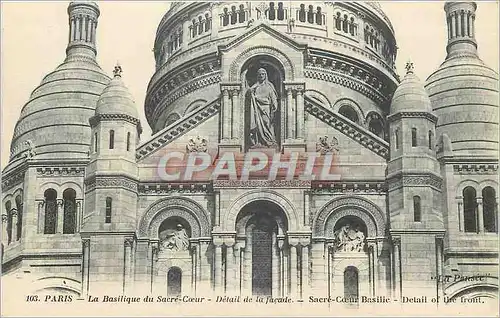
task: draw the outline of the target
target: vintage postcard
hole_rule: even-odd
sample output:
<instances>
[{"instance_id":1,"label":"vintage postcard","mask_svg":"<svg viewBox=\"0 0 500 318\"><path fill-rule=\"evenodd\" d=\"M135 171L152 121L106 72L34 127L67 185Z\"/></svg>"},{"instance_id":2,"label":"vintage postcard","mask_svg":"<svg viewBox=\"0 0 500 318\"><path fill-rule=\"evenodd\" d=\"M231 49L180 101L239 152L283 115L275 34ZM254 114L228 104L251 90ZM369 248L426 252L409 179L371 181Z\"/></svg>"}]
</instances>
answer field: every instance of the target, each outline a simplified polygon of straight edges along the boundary
<instances>
[{"instance_id":1,"label":"vintage postcard","mask_svg":"<svg viewBox=\"0 0 500 318\"><path fill-rule=\"evenodd\" d=\"M498 316L499 297L498 218L499 103L498 48L499 2L232 1L205 2L127 1L20 2L2 1L1 279L3 316L139 316L146 317L169 316Z\"/></svg>"}]
</instances>

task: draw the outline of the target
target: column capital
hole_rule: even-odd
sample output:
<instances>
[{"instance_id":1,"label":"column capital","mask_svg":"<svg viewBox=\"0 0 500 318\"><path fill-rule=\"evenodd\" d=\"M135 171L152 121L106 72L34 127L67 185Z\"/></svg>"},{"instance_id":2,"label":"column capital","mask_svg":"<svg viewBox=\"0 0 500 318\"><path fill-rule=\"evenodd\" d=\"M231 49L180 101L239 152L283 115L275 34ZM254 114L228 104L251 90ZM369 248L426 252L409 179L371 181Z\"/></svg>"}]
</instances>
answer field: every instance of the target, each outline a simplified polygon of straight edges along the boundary
<instances>
[{"instance_id":1,"label":"column capital","mask_svg":"<svg viewBox=\"0 0 500 318\"><path fill-rule=\"evenodd\" d=\"M391 241L393 246L400 246L401 244L401 237L399 236L391 236Z\"/></svg>"},{"instance_id":2,"label":"column capital","mask_svg":"<svg viewBox=\"0 0 500 318\"><path fill-rule=\"evenodd\" d=\"M18 213L18 210L16 208L12 208L9 212L9 214L13 217L17 217Z\"/></svg>"},{"instance_id":3,"label":"column capital","mask_svg":"<svg viewBox=\"0 0 500 318\"><path fill-rule=\"evenodd\" d=\"M43 208L45 204L45 200L36 200L37 203L38 201L38 206L39 208Z\"/></svg>"},{"instance_id":4,"label":"column capital","mask_svg":"<svg viewBox=\"0 0 500 318\"><path fill-rule=\"evenodd\" d=\"M128 237L124 239L125 248L126 247L132 247L134 240L132 237Z\"/></svg>"},{"instance_id":5,"label":"column capital","mask_svg":"<svg viewBox=\"0 0 500 318\"><path fill-rule=\"evenodd\" d=\"M226 90L228 91L239 90L237 91L241 90L242 84L239 82L222 82L221 81L220 86L221 91Z\"/></svg>"},{"instance_id":6,"label":"column capital","mask_svg":"<svg viewBox=\"0 0 500 318\"><path fill-rule=\"evenodd\" d=\"M83 248L88 248L90 245L90 238L82 238L82 242Z\"/></svg>"},{"instance_id":7,"label":"column capital","mask_svg":"<svg viewBox=\"0 0 500 318\"><path fill-rule=\"evenodd\" d=\"M2 221L2 223L6 223L8 222L8 218L7 214L3 214L1 215Z\"/></svg>"}]
</instances>

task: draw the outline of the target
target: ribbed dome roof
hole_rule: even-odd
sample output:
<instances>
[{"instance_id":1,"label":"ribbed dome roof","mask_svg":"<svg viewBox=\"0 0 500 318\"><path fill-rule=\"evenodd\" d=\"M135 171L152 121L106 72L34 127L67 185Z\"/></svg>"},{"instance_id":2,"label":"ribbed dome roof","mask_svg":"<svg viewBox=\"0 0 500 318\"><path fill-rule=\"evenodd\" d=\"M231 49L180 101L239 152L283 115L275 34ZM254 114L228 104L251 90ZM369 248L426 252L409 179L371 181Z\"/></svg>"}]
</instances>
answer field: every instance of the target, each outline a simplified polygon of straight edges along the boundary
<instances>
[{"instance_id":1,"label":"ribbed dome roof","mask_svg":"<svg viewBox=\"0 0 500 318\"><path fill-rule=\"evenodd\" d=\"M420 80L414 73L412 63L407 63L407 73L397 88L392 98L390 111L392 115L399 112L432 112L431 102L422 82Z\"/></svg>"},{"instance_id":2,"label":"ribbed dome roof","mask_svg":"<svg viewBox=\"0 0 500 318\"><path fill-rule=\"evenodd\" d=\"M433 108L438 118L436 128L438 135L445 132L450 137L455 154L471 156L498 156L498 138L499 134L498 119L499 89L498 84L498 74L482 62L476 55L462 55L447 59L427 80L426 87L429 93Z\"/></svg>"},{"instance_id":3,"label":"ribbed dome roof","mask_svg":"<svg viewBox=\"0 0 500 318\"><path fill-rule=\"evenodd\" d=\"M99 8L96 3L77 1L68 5L69 37L65 61L52 72L45 76L41 83L32 93L29 100L21 111L20 117L15 127L11 147L11 156L8 170L22 161L18 160L28 156L37 159L55 159L59 160L76 159L87 159L90 148L91 134L89 119L94 115L97 100L110 79L102 70L96 62L97 51L95 42L96 36L97 21L100 14Z\"/></svg>"},{"instance_id":4,"label":"ribbed dome roof","mask_svg":"<svg viewBox=\"0 0 500 318\"><path fill-rule=\"evenodd\" d=\"M37 157L41 159L54 158L62 159L67 158L86 158L90 143L90 128L87 120L94 115L97 99L109 81L109 78L92 58L80 55L70 55L55 71L45 76L41 83L32 93L29 100L22 109L19 119L15 127L11 147L11 161L20 157L28 150L28 142L34 146Z\"/></svg>"},{"instance_id":5,"label":"ribbed dome roof","mask_svg":"<svg viewBox=\"0 0 500 318\"><path fill-rule=\"evenodd\" d=\"M117 66L114 72L114 78L109 83L103 91L97 102L95 115L114 114L124 114L137 119L138 117L138 112L133 98L128 89L123 82L121 76L121 67Z\"/></svg>"}]
</instances>

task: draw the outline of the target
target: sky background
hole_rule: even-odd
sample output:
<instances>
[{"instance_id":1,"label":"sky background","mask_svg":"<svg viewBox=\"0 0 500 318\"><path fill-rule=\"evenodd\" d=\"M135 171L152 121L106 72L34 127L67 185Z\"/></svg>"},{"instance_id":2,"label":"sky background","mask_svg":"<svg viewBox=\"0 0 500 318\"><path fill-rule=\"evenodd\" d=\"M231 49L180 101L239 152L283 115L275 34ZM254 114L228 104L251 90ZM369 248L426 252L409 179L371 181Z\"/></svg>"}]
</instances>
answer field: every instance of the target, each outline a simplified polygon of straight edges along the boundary
<instances>
[{"instance_id":1,"label":"sky background","mask_svg":"<svg viewBox=\"0 0 500 318\"><path fill-rule=\"evenodd\" d=\"M51 2L10 2L1 1L1 8L1 139L1 168L7 165L13 131L21 109L28 100L31 93L40 83L44 76L55 69L64 59L68 36L67 1ZM144 131L141 137L141 143L150 138L151 132L144 115L144 104L146 89L154 70L155 63L152 51L157 25L170 6L167 1L107 1L99 3L101 14L97 31L98 61L103 70L111 76L114 65L118 60L123 69L123 80L130 90L135 99ZM405 64L410 57L414 63L416 73L423 82L443 62L446 55L447 32L443 7L444 2L413 2L394 1L380 3L393 24L399 49L396 62L398 73L403 74ZM499 8L498 2L478 1L478 8L476 12L476 37L480 57L488 65L498 72L499 56Z\"/></svg>"}]
</instances>

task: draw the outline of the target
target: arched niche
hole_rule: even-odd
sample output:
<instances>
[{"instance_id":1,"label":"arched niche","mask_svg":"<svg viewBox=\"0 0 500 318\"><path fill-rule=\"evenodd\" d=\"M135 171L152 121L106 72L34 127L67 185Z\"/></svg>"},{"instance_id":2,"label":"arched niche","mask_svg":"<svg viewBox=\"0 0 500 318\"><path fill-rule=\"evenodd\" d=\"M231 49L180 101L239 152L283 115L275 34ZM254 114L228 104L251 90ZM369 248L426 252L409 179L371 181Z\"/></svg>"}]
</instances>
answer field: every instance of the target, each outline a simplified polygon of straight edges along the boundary
<instances>
[{"instance_id":1,"label":"arched niche","mask_svg":"<svg viewBox=\"0 0 500 318\"><path fill-rule=\"evenodd\" d=\"M284 82L286 77L284 68L282 63L274 57L269 55L257 55L248 59L241 67L240 80L242 84L243 91L242 98L244 102L244 125L245 147L246 150L252 147L251 138L252 133L251 128L251 122L254 116L251 105L251 101L252 97L250 91L258 81L258 70L264 69L267 75L267 79L273 86L277 96L277 102L276 109L269 112L277 149L280 149L281 141L283 138L282 134L284 129L283 119L281 113L285 106L285 95Z\"/></svg>"},{"instance_id":2,"label":"arched niche","mask_svg":"<svg viewBox=\"0 0 500 318\"><path fill-rule=\"evenodd\" d=\"M261 202L272 203L279 207L286 217L287 223L287 229L292 230L300 230L300 218L293 204L284 196L272 190L264 189L255 189L247 192L234 200L227 213L221 220L221 226L224 231L236 231L238 216L246 205L255 201Z\"/></svg>"},{"instance_id":3,"label":"arched niche","mask_svg":"<svg viewBox=\"0 0 500 318\"><path fill-rule=\"evenodd\" d=\"M344 197L335 198L320 208L316 217L313 222L313 237L333 237L334 228L337 221L346 216L356 217L362 220L366 226L366 237L384 236L385 232L385 226L384 215L381 209L369 200L356 196L342 196Z\"/></svg>"},{"instance_id":4,"label":"arched niche","mask_svg":"<svg viewBox=\"0 0 500 318\"><path fill-rule=\"evenodd\" d=\"M176 217L181 218L188 222L191 230L191 237L209 237L210 235L211 226L208 214L203 207L191 199L182 197L169 197L158 200L147 209L142 218L139 225L139 237L157 238L161 224L171 217Z\"/></svg>"}]
</instances>

